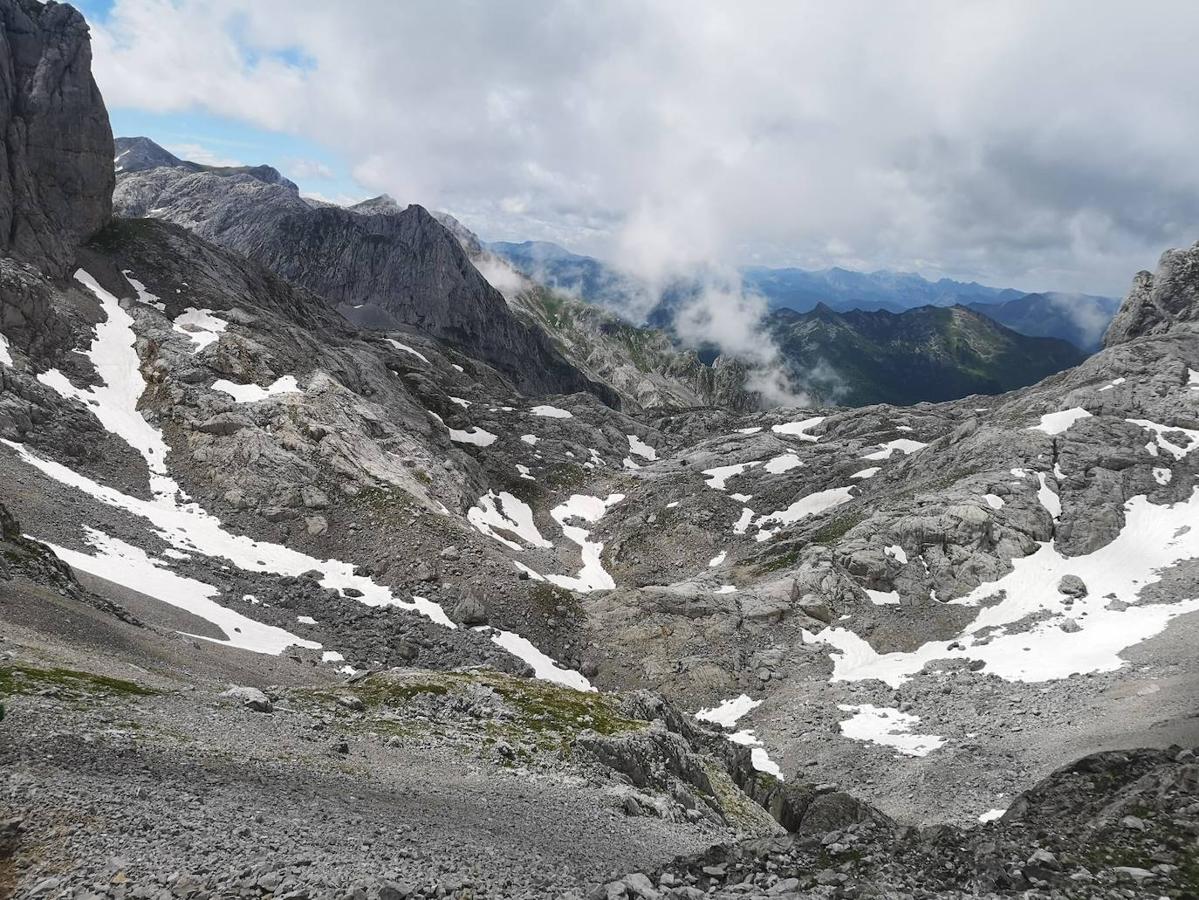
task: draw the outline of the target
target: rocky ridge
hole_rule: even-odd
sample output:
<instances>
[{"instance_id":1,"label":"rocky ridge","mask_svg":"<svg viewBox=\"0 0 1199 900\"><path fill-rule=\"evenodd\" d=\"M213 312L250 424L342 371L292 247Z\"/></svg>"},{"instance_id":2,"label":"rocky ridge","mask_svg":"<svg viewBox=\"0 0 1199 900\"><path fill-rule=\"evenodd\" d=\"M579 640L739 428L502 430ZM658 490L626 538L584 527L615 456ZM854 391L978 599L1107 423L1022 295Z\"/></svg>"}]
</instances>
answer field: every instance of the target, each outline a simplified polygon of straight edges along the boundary
<instances>
[{"instance_id":1,"label":"rocky ridge","mask_svg":"<svg viewBox=\"0 0 1199 900\"><path fill-rule=\"evenodd\" d=\"M116 214L130 219L149 215L187 227L201 236L261 263L278 274L317 293L352 320L375 327L408 326L455 345L501 370L519 389L536 394L589 390L608 403L620 402L610 387L587 379L554 349L543 333L515 319L500 294L474 268L453 236L423 208L415 205L393 214L373 215L325 205L314 207L301 198L292 183L263 178L255 170L211 171L181 163L122 171L112 198Z\"/></svg>"}]
</instances>

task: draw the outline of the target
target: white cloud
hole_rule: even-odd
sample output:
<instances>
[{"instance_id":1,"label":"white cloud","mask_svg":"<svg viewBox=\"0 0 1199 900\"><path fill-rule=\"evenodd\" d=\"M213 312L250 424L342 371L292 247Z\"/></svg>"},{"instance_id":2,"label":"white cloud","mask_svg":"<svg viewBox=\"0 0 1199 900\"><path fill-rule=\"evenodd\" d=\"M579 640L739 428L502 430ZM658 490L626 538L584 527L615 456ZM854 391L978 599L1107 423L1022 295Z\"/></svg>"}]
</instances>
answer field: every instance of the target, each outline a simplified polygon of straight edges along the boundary
<instances>
[{"instance_id":1,"label":"white cloud","mask_svg":"<svg viewBox=\"0 0 1199 900\"><path fill-rule=\"evenodd\" d=\"M1162 249L1199 238L1199 171L1192 165L1199 127L1193 109L1199 5L1185 2L1043 2L729 3L700 0L477 4L410 4L362 0L351 9L319 0L118 0L104 26L94 26L97 77L109 103L162 111L198 108L320 141L350 160L362 186L452 211L485 236L547 239L621 259L638 271L668 271L683 257L723 263L877 266L970 277L1031 288L1120 293L1136 269L1151 266Z\"/></svg>"},{"instance_id":2,"label":"white cloud","mask_svg":"<svg viewBox=\"0 0 1199 900\"><path fill-rule=\"evenodd\" d=\"M283 168L288 176L296 180L332 180L336 178L336 174L331 167L317 160L303 159L288 159L283 164Z\"/></svg>"},{"instance_id":3,"label":"white cloud","mask_svg":"<svg viewBox=\"0 0 1199 900\"><path fill-rule=\"evenodd\" d=\"M227 166L241 166L246 164L241 161L218 153L201 144L187 142L189 143L171 143L163 146L170 152L181 159L205 165L222 167Z\"/></svg>"}]
</instances>

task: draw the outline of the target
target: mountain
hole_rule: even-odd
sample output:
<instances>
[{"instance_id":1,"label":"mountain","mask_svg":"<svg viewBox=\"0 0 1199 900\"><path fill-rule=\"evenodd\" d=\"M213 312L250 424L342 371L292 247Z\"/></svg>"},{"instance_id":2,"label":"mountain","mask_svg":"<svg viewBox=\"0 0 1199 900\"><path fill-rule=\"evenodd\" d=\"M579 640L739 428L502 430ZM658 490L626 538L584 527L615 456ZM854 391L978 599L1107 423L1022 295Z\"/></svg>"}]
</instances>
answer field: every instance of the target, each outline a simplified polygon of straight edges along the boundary
<instances>
[{"instance_id":1,"label":"mountain","mask_svg":"<svg viewBox=\"0 0 1199 900\"><path fill-rule=\"evenodd\" d=\"M949 400L974 394L996 394L1027 385L1081 362L1087 356L1069 343L1053 338L1031 338L1004 327L986 316L965 307L920 307L897 314L885 311L860 311L836 312L821 303L811 313L777 310L767 318L765 327L776 342L797 383L816 396L853 407L881 402L905 405L925 401Z\"/></svg>"},{"instance_id":2,"label":"mountain","mask_svg":"<svg viewBox=\"0 0 1199 900\"><path fill-rule=\"evenodd\" d=\"M971 303L969 307L1020 333L1032 336L1061 338L1088 352L1094 352L1102 346L1103 335L1120 305L1119 301L1112 298L1087 295L1051 293L1034 293L998 303Z\"/></svg>"},{"instance_id":3,"label":"mountain","mask_svg":"<svg viewBox=\"0 0 1199 900\"><path fill-rule=\"evenodd\" d=\"M869 273L833 268L812 271L795 268L746 267L739 271L745 289L765 297L772 308L810 312L820 305L839 312L884 310L897 313L924 306L967 306L1024 335L1059 338L1091 353L1099 347L1104 330L1119 306L1118 299L1080 294L1030 293L943 278L933 282L915 274L882 270ZM669 288L663 301L651 308L648 286L595 258L574 254L554 244L543 242L492 242L486 247L524 274L567 293L629 315L631 310L650 310L647 319L661 328L669 323L677 307L702 288L684 278Z\"/></svg>"},{"instance_id":4,"label":"mountain","mask_svg":"<svg viewBox=\"0 0 1199 900\"><path fill-rule=\"evenodd\" d=\"M1037 383L993 397L845 409L613 408L591 391L529 397L467 337L359 328L331 300L254 259L172 221L116 217L84 229L96 192L79 197L81 217L62 218L56 168L31 158L21 178L51 209L19 208L41 239L6 245L0 260L0 765L0 892L20 897L323 897L730 898L871 897L1182 898L1196 893L1199 575L1195 455L1199 442L1199 246L1166 252L1155 272L1138 274L1099 352ZM11 83L53 97L88 74L56 61L85 59L82 20L66 6L0 0L0 73L20 63L49 77ZM0 134L5 158L43 151L23 138L47 123L27 118ZM972 342L977 314L955 307L892 316L916 324L948 315ZM111 140L84 128L72 157L113 159ZM557 294L534 287L525 302L557 321ZM188 172L185 177L220 178L270 202L252 177ZM820 308L820 328L841 328L845 317ZM35 114L68 130L56 103Z\"/></svg>"},{"instance_id":5,"label":"mountain","mask_svg":"<svg viewBox=\"0 0 1199 900\"><path fill-rule=\"evenodd\" d=\"M408 325L432 336L451 340L501 369L520 389L535 392L591 391L608 402L620 402L608 386L589 381L551 346L542 332L524 325L511 314L501 295L476 271L453 236L419 205L384 214L307 203L290 182L263 173L274 169L220 170L171 163L120 171L113 197L114 211L127 219L151 215L189 228L200 236L261 262L279 274L320 294L350 319L382 330ZM150 164L165 159L162 153L148 153L145 139L132 139Z\"/></svg>"},{"instance_id":6,"label":"mountain","mask_svg":"<svg viewBox=\"0 0 1199 900\"><path fill-rule=\"evenodd\" d=\"M221 175L246 175L264 183L283 186L294 192L298 192L298 187L274 168L266 165L250 166L211 166L180 159L146 137L116 137L114 141L114 170L117 175L146 171L162 167Z\"/></svg>"},{"instance_id":7,"label":"mountain","mask_svg":"<svg viewBox=\"0 0 1199 900\"><path fill-rule=\"evenodd\" d=\"M965 305L971 303L994 303L1017 299L1023 293L1015 290L989 287L973 282L960 282L945 278L930 281L916 274L882 270L866 273L836 267L814 271L791 268L750 267L742 270L742 276L747 287L765 296L774 307L783 307L802 312L809 311L820 303L837 310L864 310L881 309L895 312L927 305L942 306Z\"/></svg>"}]
</instances>

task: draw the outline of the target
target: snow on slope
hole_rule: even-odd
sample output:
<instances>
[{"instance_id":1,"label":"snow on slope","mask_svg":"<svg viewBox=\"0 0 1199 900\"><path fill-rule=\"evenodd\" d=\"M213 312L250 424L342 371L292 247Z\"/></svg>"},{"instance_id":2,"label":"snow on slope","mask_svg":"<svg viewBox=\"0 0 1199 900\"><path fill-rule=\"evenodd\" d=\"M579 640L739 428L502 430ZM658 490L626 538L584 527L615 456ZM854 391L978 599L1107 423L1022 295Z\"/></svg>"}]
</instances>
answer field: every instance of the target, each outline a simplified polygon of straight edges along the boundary
<instances>
[{"instance_id":1,"label":"snow on slope","mask_svg":"<svg viewBox=\"0 0 1199 900\"><path fill-rule=\"evenodd\" d=\"M859 705L839 704L839 710L855 713L852 717L839 723L841 733L851 739L891 747L906 755L921 757L945 744L945 739L938 736L911 733L913 728L919 725L920 717L892 708L863 704Z\"/></svg>"},{"instance_id":2,"label":"snow on slope","mask_svg":"<svg viewBox=\"0 0 1199 900\"><path fill-rule=\"evenodd\" d=\"M144 520L180 555L194 553L225 559L243 571L295 576L314 570L321 573L320 584L325 588L356 591L359 601L368 606L392 606L412 610L445 627L457 628L438 604L414 594L411 601L399 600L390 590L355 572L355 565L334 559L320 560L281 545L229 533L216 518L194 503L182 503L182 492L165 468L166 446L160 433L137 412L137 404L146 386L136 351L132 317L122 308L117 298L102 288L89 274L79 269L75 278L99 298L106 317L86 353L103 381L103 385L79 390L55 369L44 374L43 382L66 396L86 402L104 426L142 454L150 468L154 499L148 502L99 483L56 462L36 456L23 445L6 440L0 441L45 475ZM63 549L72 564L207 619L227 633L229 645L276 655L291 643L318 649L322 646L241 617L211 600L220 592L211 586L170 573L165 562L152 561L139 549L95 531L86 537L98 553L91 555ZM550 659L516 634L496 642L537 670L554 672L572 686L583 676L555 667ZM584 575L595 578L584 544ZM598 549L591 565L598 568ZM587 532L578 528L585 543ZM607 504L623 498L614 495Z\"/></svg>"},{"instance_id":3,"label":"snow on slope","mask_svg":"<svg viewBox=\"0 0 1199 900\"><path fill-rule=\"evenodd\" d=\"M220 334L227 330L228 322L212 314L212 310L189 308L173 320L173 330L187 336L193 344L193 355L219 340ZM143 292L139 288L139 300ZM132 282L136 288L138 283ZM158 306L162 304L151 304Z\"/></svg>"},{"instance_id":4,"label":"snow on slope","mask_svg":"<svg viewBox=\"0 0 1199 900\"><path fill-rule=\"evenodd\" d=\"M224 379L219 379L213 383L212 389L227 394L238 403L255 403L277 395L301 392L296 379L292 374L281 377L265 388L253 383L243 385L234 383Z\"/></svg>"},{"instance_id":5,"label":"snow on slope","mask_svg":"<svg viewBox=\"0 0 1199 900\"><path fill-rule=\"evenodd\" d=\"M157 598L171 597L170 604L218 626L228 638L222 641L194 634L188 636L264 654L279 655L290 645L319 649L320 643L302 639L282 629L257 622L215 602L220 590L203 582L177 574L163 563L148 556L145 551L93 528L85 527L85 541L96 550L93 556L46 542L63 561L77 569Z\"/></svg>"},{"instance_id":6,"label":"snow on slope","mask_svg":"<svg viewBox=\"0 0 1199 900\"><path fill-rule=\"evenodd\" d=\"M430 364L430 360L420 352L409 346L400 342L390 338L384 339L396 349L403 351L418 358L427 364Z\"/></svg>"},{"instance_id":7,"label":"snow on slope","mask_svg":"<svg viewBox=\"0 0 1199 900\"><path fill-rule=\"evenodd\" d=\"M480 626L474 630L488 635L493 643L521 659L532 667L536 678L556 683L581 691L592 692L596 690L585 676L574 670L561 667L550 657L544 654L528 640L513 632L500 630L487 626Z\"/></svg>"},{"instance_id":8,"label":"snow on slope","mask_svg":"<svg viewBox=\"0 0 1199 900\"><path fill-rule=\"evenodd\" d=\"M954 658L982 660L984 671L1010 681L1035 682L1066 678L1074 674L1116 670L1125 663L1118 654L1162 631L1173 618L1199 609L1199 597L1193 596L1170 603L1138 602L1142 589L1159 581L1162 570L1178 562L1199 557L1199 488L1185 501L1170 505L1154 505L1144 496L1133 497L1125 506L1126 526L1111 543L1083 556L1063 557L1050 540L1032 554L1012 561L1013 571L995 581L986 583L951 603L975 607L992 597L1001 598L991 606L981 607L975 619L955 638L927 643L913 651L880 654L858 635L843 628L827 628L818 634L804 633L805 643L824 643L832 649L833 681L877 679L896 688L932 660ZM1088 597L1073 599L1070 608L1056 586L1065 574L1078 575L1088 587ZM1068 618L1077 629L1062 630Z\"/></svg>"},{"instance_id":9,"label":"snow on slope","mask_svg":"<svg viewBox=\"0 0 1199 900\"><path fill-rule=\"evenodd\" d=\"M546 575L547 579L560 587L582 592L615 588L615 582L602 566L601 557L604 543L590 541L590 532L581 527L565 524L569 520L579 519L593 524L599 522L609 507L623 500L624 494L613 494L605 499L586 495L575 494L552 510L550 515L559 525L565 537L581 547L582 567L577 576Z\"/></svg>"},{"instance_id":10,"label":"snow on slope","mask_svg":"<svg viewBox=\"0 0 1199 900\"><path fill-rule=\"evenodd\" d=\"M6 337L0 333L0 364L12 367L14 362L9 349L9 343Z\"/></svg>"},{"instance_id":11,"label":"snow on slope","mask_svg":"<svg viewBox=\"0 0 1199 900\"><path fill-rule=\"evenodd\" d=\"M818 438L807 433L810 429L815 427L825 420L825 416L818 416L803 420L773 425L771 429L774 433L797 437L804 441L817 442Z\"/></svg>"},{"instance_id":12,"label":"snow on slope","mask_svg":"<svg viewBox=\"0 0 1199 900\"><path fill-rule=\"evenodd\" d=\"M1029 430L1037 430L1049 435L1057 435L1066 431L1076 422L1081 419L1091 417L1090 413L1079 407L1069 409L1042 415L1038 425L1029 427Z\"/></svg>"},{"instance_id":13,"label":"snow on slope","mask_svg":"<svg viewBox=\"0 0 1199 900\"><path fill-rule=\"evenodd\" d=\"M881 449L861 457L867 460L876 461L890 459L893 453L897 450L905 455L909 455L922 449L928 445L912 439L900 438L879 445Z\"/></svg>"}]
</instances>

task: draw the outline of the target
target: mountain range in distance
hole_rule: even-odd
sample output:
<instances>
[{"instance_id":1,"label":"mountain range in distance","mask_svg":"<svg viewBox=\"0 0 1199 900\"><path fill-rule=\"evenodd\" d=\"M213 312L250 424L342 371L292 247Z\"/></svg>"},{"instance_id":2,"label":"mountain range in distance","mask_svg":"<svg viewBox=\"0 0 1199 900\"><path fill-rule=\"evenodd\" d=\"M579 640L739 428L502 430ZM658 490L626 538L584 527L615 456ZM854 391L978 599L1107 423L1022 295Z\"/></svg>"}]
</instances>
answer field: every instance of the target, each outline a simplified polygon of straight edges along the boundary
<instances>
[{"instance_id":1,"label":"mountain range in distance","mask_svg":"<svg viewBox=\"0 0 1199 900\"><path fill-rule=\"evenodd\" d=\"M764 297L772 309L786 309L805 314L822 305L835 312L884 310L895 314L926 306L941 307L966 306L1021 334L1036 337L1056 337L1090 354L1101 346L1103 334L1119 306L1120 299L1079 293L1029 292L943 278L933 281L914 273L889 271L859 272L837 267L815 270L753 266L738 270L745 288ZM648 290L634 277L601 260L575 253L550 242L531 241L519 242L488 242L487 248L529 276L588 301L624 311L637 306Z\"/></svg>"},{"instance_id":2,"label":"mountain range in distance","mask_svg":"<svg viewBox=\"0 0 1199 900\"><path fill-rule=\"evenodd\" d=\"M743 359L707 325L684 333L708 284L701 274L669 284L661 293L610 264L545 243L485 243L452 216L381 196L346 207L302 197L297 187L271 166L211 167L181 159L144 137L116 139L114 208L123 218L161 218L259 262L337 304L337 311L360 327L386 331L407 323L432 336L462 344L527 388L592 392L604 402L646 407L713 404L745 408L774 405L798 396L820 404L860 406L883 402L908 404L1018 389L1083 360L1106 326L1107 312L1092 317L1086 341L1062 295L1025 295L1013 290L887 273L862 274L845 271L749 270L743 282L768 296L771 307L762 319L745 323L754 343L772 348L767 357ZM817 299L816 280L826 276L830 300ZM806 278L805 300L792 290Z\"/></svg>"}]
</instances>

